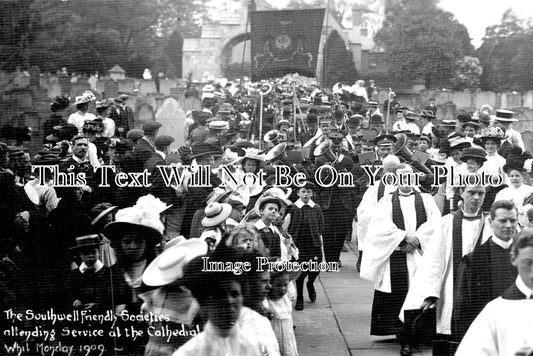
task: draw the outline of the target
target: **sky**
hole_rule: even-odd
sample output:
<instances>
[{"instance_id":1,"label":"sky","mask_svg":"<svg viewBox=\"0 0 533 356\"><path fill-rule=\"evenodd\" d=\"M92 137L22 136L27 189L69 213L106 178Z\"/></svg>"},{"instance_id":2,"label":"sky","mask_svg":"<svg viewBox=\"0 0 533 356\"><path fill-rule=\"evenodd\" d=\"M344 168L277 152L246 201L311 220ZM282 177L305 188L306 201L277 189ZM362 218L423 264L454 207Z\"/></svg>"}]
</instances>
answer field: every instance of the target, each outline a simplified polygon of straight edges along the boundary
<instances>
[{"instance_id":1,"label":"sky","mask_svg":"<svg viewBox=\"0 0 533 356\"><path fill-rule=\"evenodd\" d=\"M475 47L479 47L482 42L486 27L500 23L503 14L508 8L512 8L519 16L526 19L533 18L533 0L441 0L439 6L445 10L454 14L457 20L466 26ZM282 8L287 4L288 0L266 0L277 8ZM354 3L364 3L364 1L359 0L354 0Z\"/></svg>"},{"instance_id":2,"label":"sky","mask_svg":"<svg viewBox=\"0 0 533 356\"><path fill-rule=\"evenodd\" d=\"M500 23L503 14L508 8L512 8L520 17L527 19L533 17L533 0L440 0L440 7L454 14L457 20L466 26L472 39L472 42L476 48L481 45L481 41L485 33L485 28L492 25Z\"/></svg>"}]
</instances>

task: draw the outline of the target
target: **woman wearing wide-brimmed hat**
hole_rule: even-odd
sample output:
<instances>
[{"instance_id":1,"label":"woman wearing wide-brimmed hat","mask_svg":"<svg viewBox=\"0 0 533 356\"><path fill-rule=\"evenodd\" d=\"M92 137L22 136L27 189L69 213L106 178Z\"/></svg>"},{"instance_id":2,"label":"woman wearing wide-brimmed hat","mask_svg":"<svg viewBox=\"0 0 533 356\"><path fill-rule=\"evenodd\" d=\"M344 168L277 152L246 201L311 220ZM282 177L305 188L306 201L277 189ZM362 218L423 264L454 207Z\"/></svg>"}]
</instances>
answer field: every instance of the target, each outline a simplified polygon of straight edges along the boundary
<instances>
[{"instance_id":1,"label":"woman wearing wide-brimmed hat","mask_svg":"<svg viewBox=\"0 0 533 356\"><path fill-rule=\"evenodd\" d=\"M204 209L204 217L201 223L205 229L199 238L207 243L210 251L214 251L222 239L222 237L226 229L226 221L230 216L232 212L232 206L226 203L212 202Z\"/></svg>"},{"instance_id":2,"label":"woman wearing wide-brimmed hat","mask_svg":"<svg viewBox=\"0 0 533 356\"><path fill-rule=\"evenodd\" d=\"M79 267L71 271L64 284L64 299L67 304L67 308L90 310L95 313L104 313L108 310L112 310L115 312L121 312L129 301L130 297L129 289L125 282L115 270L105 266L100 257L100 248L102 244L100 237L96 234L81 236L76 238L76 245L70 249L71 254L80 260Z\"/></svg>"},{"instance_id":3,"label":"woman wearing wide-brimmed hat","mask_svg":"<svg viewBox=\"0 0 533 356\"><path fill-rule=\"evenodd\" d=\"M169 356L198 332L202 323L199 312L199 306L189 290L183 286L184 269L195 257L204 256L207 252L207 246L205 242L198 239L192 239L186 240L182 235L167 242L165 249L146 269L143 274L143 282L148 286L157 288L141 294L140 298L144 301L142 308L144 312L163 317L149 323L154 330L170 330L177 335L169 340L162 336L151 335L144 352L144 356ZM182 329L186 332L178 332Z\"/></svg>"},{"instance_id":4,"label":"woman wearing wide-brimmed hat","mask_svg":"<svg viewBox=\"0 0 533 356\"><path fill-rule=\"evenodd\" d=\"M244 327L241 319L244 314L255 316L254 321L262 317L250 309L243 306L249 277L247 273L240 274L224 272L204 271L202 258L198 257L189 263L185 270L184 282L204 311L208 320L203 331L177 350L172 356L199 355L211 355L215 356L232 355L238 355L257 356L266 354L273 355L279 355L279 348L268 319L263 318L263 333L269 330L273 338L266 339L258 336L256 332L259 328L257 323L252 323L253 329L248 322ZM208 256L210 262L232 263L248 261L253 266L257 264L251 258L245 259L238 255L234 250L226 248L220 248ZM276 345L272 344L272 352L268 340L274 341ZM256 275L255 268L252 273ZM264 284L268 286L268 282Z\"/></svg>"},{"instance_id":5,"label":"woman wearing wide-brimmed hat","mask_svg":"<svg viewBox=\"0 0 533 356\"><path fill-rule=\"evenodd\" d=\"M521 227L525 227L528 221L527 216L527 210L533 207L533 188L530 184L529 176L524 167L524 164L526 160L531 158L531 155L527 153L523 153L521 149L517 146L515 146L510 153L503 168L509 180L509 186L501 190L496 194L495 201L502 200L508 200L514 203L518 210L518 221Z\"/></svg>"},{"instance_id":6,"label":"woman wearing wide-brimmed hat","mask_svg":"<svg viewBox=\"0 0 533 356\"><path fill-rule=\"evenodd\" d=\"M506 140L505 133L499 126L493 126L482 130L478 140L486 151L487 152L486 161L483 165L483 169L485 173L496 174L501 174L503 177L503 167L507 161L497 152L502 143L502 142Z\"/></svg>"},{"instance_id":7,"label":"woman wearing wide-brimmed hat","mask_svg":"<svg viewBox=\"0 0 533 356\"><path fill-rule=\"evenodd\" d=\"M104 236L109 239L116 253L117 259L116 266L120 270L131 289L133 294L129 309L135 310L139 310L141 303L137 296L142 284L142 275L147 265L156 257L157 251L157 246L162 243L164 230L164 226L160 219L160 213L169 208L165 204L158 199L150 195L139 198L135 206L118 210L115 215L115 220L104 227L103 232Z\"/></svg>"},{"instance_id":8,"label":"woman wearing wide-brimmed hat","mask_svg":"<svg viewBox=\"0 0 533 356\"><path fill-rule=\"evenodd\" d=\"M93 120L97 117L93 114L88 112L90 103L96 100L95 95L90 91L86 91L81 95L76 97L73 104L78 111L70 115L67 122L70 124L74 124L78 129L78 133L82 133L82 129L85 121L88 120Z\"/></svg>"}]
</instances>

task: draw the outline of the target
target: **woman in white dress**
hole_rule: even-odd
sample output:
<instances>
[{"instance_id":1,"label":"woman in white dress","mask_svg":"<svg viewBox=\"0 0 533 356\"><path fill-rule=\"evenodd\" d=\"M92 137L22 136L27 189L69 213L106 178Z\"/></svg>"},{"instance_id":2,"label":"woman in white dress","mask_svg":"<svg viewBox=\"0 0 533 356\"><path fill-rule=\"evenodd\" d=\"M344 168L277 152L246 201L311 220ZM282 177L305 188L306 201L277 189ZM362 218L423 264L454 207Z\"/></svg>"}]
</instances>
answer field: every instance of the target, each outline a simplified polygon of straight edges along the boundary
<instances>
[{"instance_id":1,"label":"woman in white dress","mask_svg":"<svg viewBox=\"0 0 533 356\"><path fill-rule=\"evenodd\" d=\"M518 218L520 226L524 227L528 222L526 213L529 208L533 207L531 204L523 204L526 197L533 193L533 187L525 183L525 179L528 179L527 174L524 168L524 162L528 157L522 154L520 149L520 154L513 154L513 150L507 159L507 163L503 167L503 169L507 175L510 182L510 186L502 190L496 195L495 201L502 200L508 200L513 201L518 210Z\"/></svg>"}]
</instances>

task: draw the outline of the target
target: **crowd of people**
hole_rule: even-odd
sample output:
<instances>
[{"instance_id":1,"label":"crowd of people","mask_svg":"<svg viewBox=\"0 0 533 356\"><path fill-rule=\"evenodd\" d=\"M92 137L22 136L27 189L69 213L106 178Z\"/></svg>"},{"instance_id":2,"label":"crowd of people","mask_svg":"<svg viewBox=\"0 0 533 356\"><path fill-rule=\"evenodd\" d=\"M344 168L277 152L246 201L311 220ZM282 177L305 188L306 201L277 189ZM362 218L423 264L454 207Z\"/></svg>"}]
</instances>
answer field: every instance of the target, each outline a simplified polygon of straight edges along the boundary
<instances>
[{"instance_id":1,"label":"crowd of people","mask_svg":"<svg viewBox=\"0 0 533 356\"><path fill-rule=\"evenodd\" d=\"M410 355L415 345L425 342L416 325L423 320L436 330L429 338L437 355L467 355L527 354L533 346L531 321L512 323L533 311L529 301L533 288L533 188L528 177L533 156L526 150L520 134L512 127L514 112L483 106L473 113L460 112L455 119L436 121L438 109L433 98L420 113L399 104L392 92L380 111L374 86L336 84L331 91L312 82L307 86L287 77L257 83L221 80L196 88L192 82L187 91L202 98L202 109L186 113L186 145L171 151L174 137L158 134L161 124L153 120L137 127L127 94L99 100L90 91L72 100L60 95L51 105L52 116L42 125L45 136L42 149L32 157L20 137L7 137L8 143L0 143L1 220L4 231L0 243L0 281L2 310L56 310L66 313L82 310L97 314L162 316L123 321L124 326L146 331L143 338L108 337L64 338L62 342L101 343L111 355L298 355L292 313L317 300L315 281L321 272L344 268L340 257L346 241L356 239L359 252L357 267L361 277L374 283L371 335L396 335L401 345L400 355ZM455 184L456 179L469 174L497 174L503 181L496 186ZM421 173L421 184L387 183L386 176L410 176ZM290 184L279 184L280 166L289 177L301 177ZM172 167L182 179L170 181L161 166ZM347 172L353 179L351 184L341 184L335 176ZM436 168L452 172L434 185ZM147 330L182 330L171 338ZM274 270L257 269L258 261L269 261ZM287 269L287 263L294 263L318 268ZM202 167L207 167L201 184L195 184ZM2 343L14 342L3 334ZM407 318L414 311L419 318ZM70 106L76 111L67 116Z\"/></svg>"}]
</instances>

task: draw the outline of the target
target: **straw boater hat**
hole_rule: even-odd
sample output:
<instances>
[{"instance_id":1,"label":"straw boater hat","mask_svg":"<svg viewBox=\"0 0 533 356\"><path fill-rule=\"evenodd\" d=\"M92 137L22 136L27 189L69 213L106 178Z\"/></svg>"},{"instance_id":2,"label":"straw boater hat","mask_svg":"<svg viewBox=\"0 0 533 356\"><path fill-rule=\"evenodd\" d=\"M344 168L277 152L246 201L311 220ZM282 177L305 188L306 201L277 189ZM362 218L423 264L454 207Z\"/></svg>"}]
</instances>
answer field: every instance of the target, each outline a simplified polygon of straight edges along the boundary
<instances>
[{"instance_id":1,"label":"straw boater hat","mask_svg":"<svg viewBox=\"0 0 533 356\"><path fill-rule=\"evenodd\" d=\"M108 224L104 227L103 234L112 241L116 241L122 237L125 232L135 232L140 236L144 236L148 240L160 240L164 231L164 227L160 219L160 214L170 207L157 198L152 195L147 195L138 199L135 206L118 210L115 216L115 221Z\"/></svg>"},{"instance_id":2,"label":"straw boater hat","mask_svg":"<svg viewBox=\"0 0 533 356\"><path fill-rule=\"evenodd\" d=\"M285 204L283 200L277 197L263 194L259 198L256 202L254 206L254 210L259 216L260 214L260 210L265 204L269 203L273 203L277 204L280 209Z\"/></svg>"},{"instance_id":3,"label":"straw boater hat","mask_svg":"<svg viewBox=\"0 0 533 356\"><path fill-rule=\"evenodd\" d=\"M443 127L455 127L457 125L457 121L453 119L443 119L438 125L438 126Z\"/></svg>"},{"instance_id":4,"label":"straw boater hat","mask_svg":"<svg viewBox=\"0 0 533 356\"><path fill-rule=\"evenodd\" d=\"M207 254L207 245L204 241L192 238L188 240L176 238L166 245L165 250L150 263L143 274L143 282L149 286L160 286L167 285L183 277L184 268L193 258ZM176 244L171 242L176 240Z\"/></svg>"},{"instance_id":5,"label":"straw boater hat","mask_svg":"<svg viewBox=\"0 0 533 356\"><path fill-rule=\"evenodd\" d=\"M468 141L462 136L455 136L450 138L449 137L450 149L453 150L460 150L464 149L469 148L471 147L471 143Z\"/></svg>"},{"instance_id":6,"label":"straw boater hat","mask_svg":"<svg viewBox=\"0 0 533 356\"><path fill-rule=\"evenodd\" d=\"M110 213L118 207L106 202L103 203L98 204L90 211L95 215L91 223L92 226L96 225L103 217Z\"/></svg>"},{"instance_id":7,"label":"straw boater hat","mask_svg":"<svg viewBox=\"0 0 533 356\"><path fill-rule=\"evenodd\" d=\"M69 249L73 252L79 252L80 250L94 248L98 248L102 243L99 238L100 237L96 234L90 234L92 235L87 235L78 237L77 236L75 240L77 244Z\"/></svg>"},{"instance_id":8,"label":"straw boater hat","mask_svg":"<svg viewBox=\"0 0 533 356\"><path fill-rule=\"evenodd\" d=\"M497 110L496 113L495 120L503 122L516 122L519 120L515 118L514 117L514 112L509 110Z\"/></svg>"},{"instance_id":9,"label":"straw boater hat","mask_svg":"<svg viewBox=\"0 0 533 356\"><path fill-rule=\"evenodd\" d=\"M289 205L290 201L288 199L293 190L289 188L285 191L280 188L270 188L263 193L255 203L254 208L255 213L260 214L260 207L268 203L275 203L280 207Z\"/></svg>"},{"instance_id":10,"label":"straw boater hat","mask_svg":"<svg viewBox=\"0 0 533 356\"><path fill-rule=\"evenodd\" d=\"M280 156L285 152L287 145L285 142L282 142L273 147L264 156L265 161L272 161L279 157Z\"/></svg>"},{"instance_id":11,"label":"straw boater hat","mask_svg":"<svg viewBox=\"0 0 533 356\"><path fill-rule=\"evenodd\" d=\"M415 120L417 119L417 115L413 112L409 110L404 110L403 115L406 120L416 121Z\"/></svg>"},{"instance_id":12,"label":"straw boater hat","mask_svg":"<svg viewBox=\"0 0 533 356\"><path fill-rule=\"evenodd\" d=\"M214 202L208 205L204 210L205 216L202 220L202 226L207 227L213 227L218 225L223 222L231 215L232 209L231 204Z\"/></svg>"}]
</instances>

